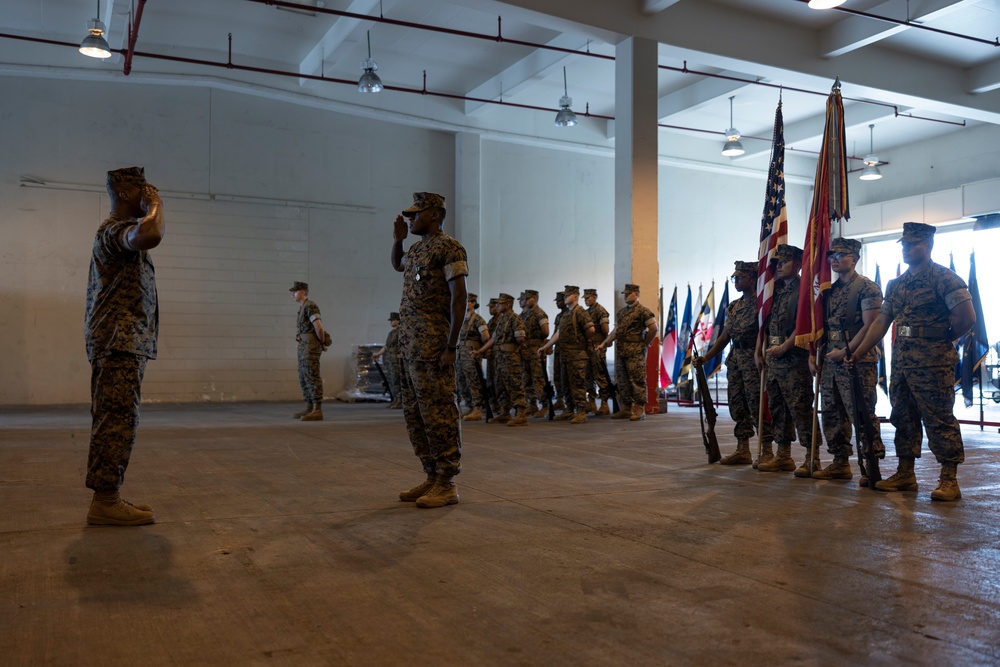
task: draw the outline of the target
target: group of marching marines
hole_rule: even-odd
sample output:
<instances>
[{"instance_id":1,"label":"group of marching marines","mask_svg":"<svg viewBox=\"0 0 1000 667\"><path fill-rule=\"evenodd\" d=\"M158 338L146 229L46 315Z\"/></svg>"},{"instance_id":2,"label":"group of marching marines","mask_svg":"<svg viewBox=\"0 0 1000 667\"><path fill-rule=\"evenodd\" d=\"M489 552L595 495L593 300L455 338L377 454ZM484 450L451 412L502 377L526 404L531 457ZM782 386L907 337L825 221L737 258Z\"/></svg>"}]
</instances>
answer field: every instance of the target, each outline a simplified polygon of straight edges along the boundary
<instances>
[{"instance_id":1,"label":"group of marching marines","mask_svg":"<svg viewBox=\"0 0 1000 667\"><path fill-rule=\"evenodd\" d=\"M736 451L720 461L723 465L750 465L763 472L791 471L797 477L851 481L851 428L855 427L859 455L867 459L859 484L888 492L917 490L913 461L920 456L924 428L927 432L929 448L941 466L940 480L931 500L952 501L962 497L956 477L957 466L964 461L964 449L959 425L954 415L954 367L958 360L953 342L969 331L976 321L967 285L957 274L931 260L935 226L907 221L900 242L907 271L888 284L884 300L878 285L856 271L862 243L854 239L832 239L827 257L837 278L825 298L826 339L819 368L807 349L795 346L802 249L788 245L778 245L773 258L775 278L772 309L763 331L759 331L756 297L758 262L737 262L732 282L744 296L730 304L723 332L709 350L692 361L698 367L733 343L727 361L729 411L735 423ZM895 322L897 335L892 350L890 392L898 470L886 480L879 479L877 460L886 456L875 411L878 374L875 348ZM833 461L824 468L813 440L813 378L818 373L822 403L822 431ZM764 376L770 420L764 418L760 404L761 372ZM804 452L802 465L794 463L790 447L797 435ZM757 457L751 454L750 439L757 435Z\"/></svg>"}]
</instances>

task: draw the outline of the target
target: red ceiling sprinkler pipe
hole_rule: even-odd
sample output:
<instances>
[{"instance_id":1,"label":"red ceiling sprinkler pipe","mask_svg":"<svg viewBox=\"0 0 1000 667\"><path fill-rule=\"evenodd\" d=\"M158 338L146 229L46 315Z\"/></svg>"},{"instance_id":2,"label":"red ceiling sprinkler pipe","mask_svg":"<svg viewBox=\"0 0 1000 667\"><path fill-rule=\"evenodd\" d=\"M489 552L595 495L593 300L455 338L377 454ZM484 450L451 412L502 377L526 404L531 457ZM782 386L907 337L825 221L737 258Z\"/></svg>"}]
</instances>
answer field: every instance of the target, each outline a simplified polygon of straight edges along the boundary
<instances>
[{"instance_id":1,"label":"red ceiling sprinkler pipe","mask_svg":"<svg viewBox=\"0 0 1000 667\"><path fill-rule=\"evenodd\" d=\"M138 0L138 5L135 11L134 21L130 21L128 44L128 49L125 58L123 72L126 76L130 74L138 33L138 31L144 7L146 0Z\"/></svg>"}]
</instances>

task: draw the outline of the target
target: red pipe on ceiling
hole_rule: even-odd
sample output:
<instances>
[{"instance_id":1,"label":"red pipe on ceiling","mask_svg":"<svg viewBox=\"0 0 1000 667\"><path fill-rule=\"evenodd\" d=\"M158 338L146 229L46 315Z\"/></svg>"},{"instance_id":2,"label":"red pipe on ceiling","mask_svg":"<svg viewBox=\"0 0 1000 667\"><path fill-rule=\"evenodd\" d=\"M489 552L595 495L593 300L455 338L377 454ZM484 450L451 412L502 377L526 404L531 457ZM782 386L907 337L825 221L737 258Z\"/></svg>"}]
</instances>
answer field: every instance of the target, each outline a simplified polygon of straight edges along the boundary
<instances>
[{"instance_id":1,"label":"red pipe on ceiling","mask_svg":"<svg viewBox=\"0 0 1000 667\"><path fill-rule=\"evenodd\" d=\"M138 0L138 6L135 12L134 22L130 20L129 30L128 49L125 58L123 70L124 75L128 76L131 71L132 61L135 50L139 27L142 18L143 10L146 0Z\"/></svg>"}]
</instances>

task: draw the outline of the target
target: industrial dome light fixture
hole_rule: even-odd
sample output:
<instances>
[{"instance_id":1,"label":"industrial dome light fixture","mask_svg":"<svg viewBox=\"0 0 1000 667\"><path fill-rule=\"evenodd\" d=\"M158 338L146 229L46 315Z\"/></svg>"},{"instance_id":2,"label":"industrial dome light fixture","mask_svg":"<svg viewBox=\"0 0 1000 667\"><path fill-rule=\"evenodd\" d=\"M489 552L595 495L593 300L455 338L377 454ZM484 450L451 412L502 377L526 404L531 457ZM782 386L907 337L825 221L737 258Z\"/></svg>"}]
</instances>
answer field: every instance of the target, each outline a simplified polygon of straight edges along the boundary
<instances>
[{"instance_id":1,"label":"industrial dome light fixture","mask_svg":"<svg viewBox=\"0 0 1000 667\"><path fill-rule=\"evenodd\" d=\"M79 48L79 52L88 57L104 59L112 55L110 47L104 36L107 31L105 24L100 21L100 0L97 0L97 16L88 22L88 34L82 42Z\"/></svg>"},{"instance_id":2,"label":"industrial dome light fixture","mask_svg":"<svg viewBox=\"0 0 1000 667\"><path fill-rule=\"evenodd\" d=\"M358 82L358 91L362 93L376 93L382 91L384 87L380 77L375 73L378 68L377 63L371 58L370 31L367 32L368 52L368 58L361 62L361 68L363 72Z\"/></svg>"},{"instance_id":3,"label":"industrial dome light fixture","mask_svg":"<svg viewBox=\"0 0 1000 667\"><path fill-rule=\"evenodd\" d=\"M722 152L722 156L733 157L743 155L745 150L740 141L741 133L734 127L733 118L733 101L735 96L730 96L730 127L726 132L727 141Z\"/></svg>"},{"instance_id":4,"label":"industrial dome light fixture","mask_svg":"<svg viewBox=\"0 0 1000 667\"><path fill-rule=\"evenodd\" d=\"M559 101L560 109L557 113L554 124L559 127L571 127L577 124L578 120L576 114L571 110L572 98L568 96L568 92L566 74L566 66L563 67L564 81L564 94Z\"/></svg>"},{"instance_id":5,"label":"industrial dome light fixture","mask_svg":"<svg viewBox=\"0 0 1000 667\"><path fill-rule=\"evenodd\" d=\"M809 0L808 7L819 10L835 8L843 4L847 0Z\"/></svg>"},{"instance_id":6,"label":"industrial dome light fixture","mask_svg":"<svg viewBox=\"0 0 1000 667\"><path fill-rule=\"evenodd\" d=\"M883 177L878 168L879 161L878 157L874 155L873 142L873 132L874 124L869 124L870 134L870 153L863 158L864 169L858 179L867 181L872 180L878 180Z\"/></svg>"}]
</instances>

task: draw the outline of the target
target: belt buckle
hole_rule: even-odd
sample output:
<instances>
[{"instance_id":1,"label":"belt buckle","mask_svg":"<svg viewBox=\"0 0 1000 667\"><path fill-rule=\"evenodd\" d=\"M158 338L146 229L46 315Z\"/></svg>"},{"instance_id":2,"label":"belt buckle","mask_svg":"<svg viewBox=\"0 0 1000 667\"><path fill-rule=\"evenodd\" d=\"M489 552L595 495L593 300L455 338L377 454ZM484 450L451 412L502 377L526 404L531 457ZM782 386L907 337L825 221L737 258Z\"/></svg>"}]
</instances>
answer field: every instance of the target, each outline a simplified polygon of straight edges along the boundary
<instances>
[{"instance_id":1,"label":"belt buckle","mask_svg":"<svg viewBox=\"0 0 1000 667\"><path fill-rule=\"evenodd\" d=\"M907 325L903 325L898 328L898 333L905 337L912 337L913 333L913 327Z\"/></svg>"}]
</instances>

